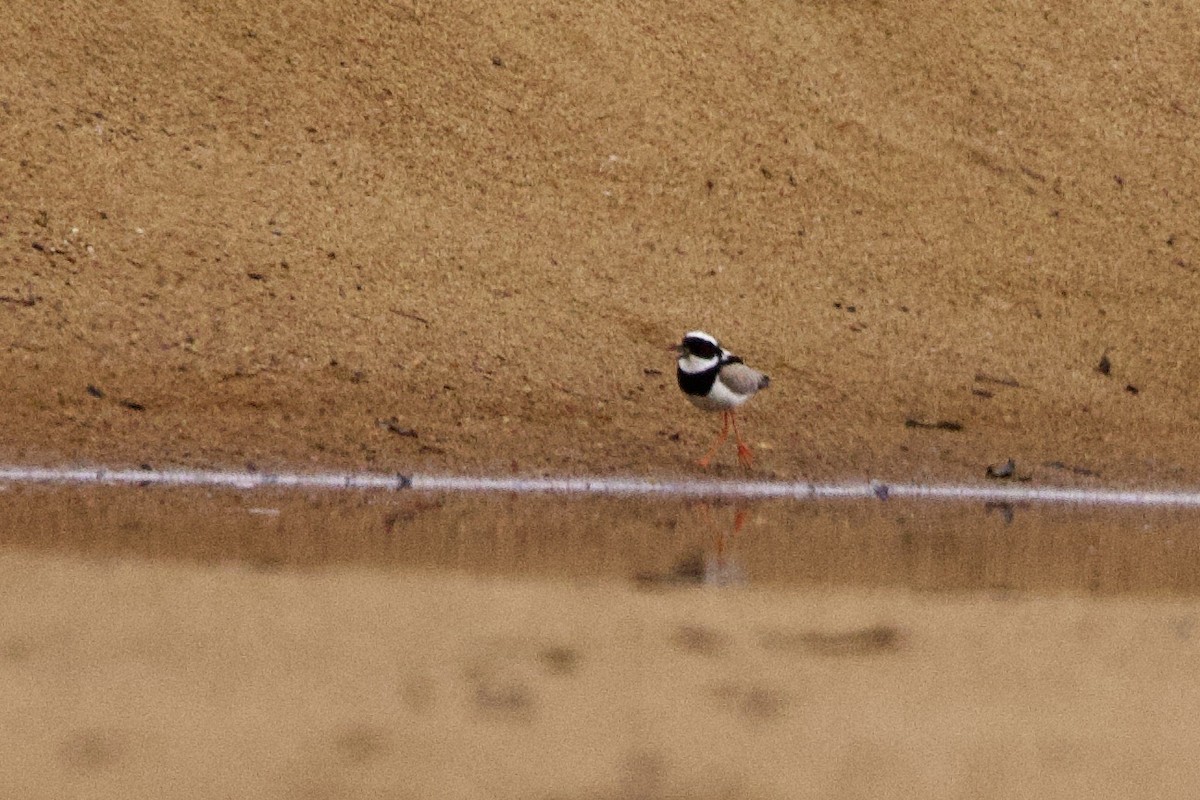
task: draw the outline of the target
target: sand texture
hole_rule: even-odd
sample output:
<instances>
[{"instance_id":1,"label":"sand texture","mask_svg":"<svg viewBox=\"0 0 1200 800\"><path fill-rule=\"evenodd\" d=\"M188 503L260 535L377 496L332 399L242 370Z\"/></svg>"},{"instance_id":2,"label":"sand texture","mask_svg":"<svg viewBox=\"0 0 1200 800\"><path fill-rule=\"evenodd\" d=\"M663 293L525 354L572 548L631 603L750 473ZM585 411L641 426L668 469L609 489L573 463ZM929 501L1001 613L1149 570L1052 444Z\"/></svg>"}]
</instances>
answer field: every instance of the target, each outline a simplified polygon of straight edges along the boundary
<instances>
[{"instance_id":1,"label":"sand texture","mask_svg":"<svg viewBox=\"0 0 1200 800\"><path fill-rule=\"evenodd\" d=\"M50 18L35 4L18 4L1 20L0 277L5 456L29 460L102 459L133 463L331 463L388 468L659 472L688 470L717 426L677 397L664 347L695 326L708 329L776 381L746 412L761 471L783 475L977 476L998 458L1076 463L1114 480L1196 482L1200 437L1196 399L1200 187L1200 11L1184 5L1074 3L970 10L935 2L559 5L308 3L276 7L237 0L210 8L147 2L111 7L69 2ZM907 419L961 422L960 433L904 427ZM398 436L376 423L394 417L418 436ZM1017 381L1017 387L976 380L977 374Z\"/></svg>"}]
</instances>

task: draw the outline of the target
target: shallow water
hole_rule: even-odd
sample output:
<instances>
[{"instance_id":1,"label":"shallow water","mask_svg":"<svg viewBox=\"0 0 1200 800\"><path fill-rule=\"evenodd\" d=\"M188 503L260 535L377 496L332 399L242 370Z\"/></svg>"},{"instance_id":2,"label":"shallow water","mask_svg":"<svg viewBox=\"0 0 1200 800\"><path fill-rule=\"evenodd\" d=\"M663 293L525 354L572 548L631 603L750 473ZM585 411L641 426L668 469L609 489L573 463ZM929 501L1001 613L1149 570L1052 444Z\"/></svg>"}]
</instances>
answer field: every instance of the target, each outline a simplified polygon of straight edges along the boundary
<instances>
[{"instance_id":1,"label":"shallow water","mask_svg":"<svg viewBox=\"0 0 1200 800\"><path fill-rule=\"evenodd\" d=\"M121 556L206 563L236 562L264 570L350 567L451 569L486 575L624 580L652 590L700 584L896 587L933 591L987 590L1000 592L1200 595L1200 512L1162 509L1106 509L970 503L918 503L914 501L755 502L376 492L240 491L157 487L9 487L0 493L0 546L105 558Z\"/></svg>"}]
</instances>

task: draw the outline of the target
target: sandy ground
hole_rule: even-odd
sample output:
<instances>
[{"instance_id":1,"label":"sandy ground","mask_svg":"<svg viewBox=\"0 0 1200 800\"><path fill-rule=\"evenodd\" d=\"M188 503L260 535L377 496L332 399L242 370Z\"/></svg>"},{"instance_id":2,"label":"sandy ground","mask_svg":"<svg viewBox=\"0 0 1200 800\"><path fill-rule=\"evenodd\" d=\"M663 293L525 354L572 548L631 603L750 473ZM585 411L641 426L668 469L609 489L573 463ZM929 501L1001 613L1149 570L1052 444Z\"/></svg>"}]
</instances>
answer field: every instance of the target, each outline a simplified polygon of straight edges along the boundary
<instances>
[{"instance_id":1,"label":"sandy ground","mask_svg":"<svg viewBox=\"0 0 1200 800\"><path fill-rule=\"evenodd\" d=\"M679 398L665 347L687 329L705 327L775 380L743 417L763 476L981 480L986 465L1011 457L1034 483L1200 486L1200 410L1196 403L1200 220L1200 11L1185 4L1014 4L962 9L935 2L599 3L188 3L138 0L119 3L12 3L0 17L0 461L508 472L690 474L716 425ZM322 500L297 499L273 521L200 521L201 499L170 493L112 504L83 493L33 506L24 494L0 530L2 707L0 793L13 796L581 797L1190 796L1194 781L1194 559L1185 521L1161 522L1179 535L1141 536L1143 519L1045 525L913 516L910 537L930 575L963 575L963 593L913 579L903 533L871 511L840 519L805 552L746 548L746 571L768 578L745 588L645 591L627 572L670 570L680 550L638 551L636 537L678 535L677 510L638 508L652 529L603 540L600 511L473 509L450 504L396 518L434 553L442 535L511 510L509 528L535 544L487 559L373 557L325 535ZM604 548L554 547L546 531L599 531ZM809 511L764 509L764 532L796 514L810 528ZM370 512L337 511L386 543ZM728 450L716 472L738 472Z\"/></svg>"},{"instance_id":2,"label":"sandy ground","mask_svg":"<svg viewBox=\"0 0 1200 800\"><path fill-rule=\"evenodd\" d=\"M1199 483L1196 336L1200 259L1198 10L1172 5L1066 3L1053 8L951 9L940 3L699 4L535 4L504 12L488 4L301 3L284 10L236 0L213 9L146 0L111 8L67 2L51 21L35 4L18 4L1 22L0 261L6 456L25 460L100 459L128 463L263 464L658 472L687 470L716 427L675 393L664 347L695 326L709 329L777 382L746 414L763 472L787 475L977 476L994 459L1078 464L1113 480ZM905 427L905 419L961 422L959 433ZM394 417L418 436L397 436L376 423ZM978 373L1018 381L1018 388L976 380ZM1095 369L1107 351L1111 374Z\"/></svg>"}]
</instances>

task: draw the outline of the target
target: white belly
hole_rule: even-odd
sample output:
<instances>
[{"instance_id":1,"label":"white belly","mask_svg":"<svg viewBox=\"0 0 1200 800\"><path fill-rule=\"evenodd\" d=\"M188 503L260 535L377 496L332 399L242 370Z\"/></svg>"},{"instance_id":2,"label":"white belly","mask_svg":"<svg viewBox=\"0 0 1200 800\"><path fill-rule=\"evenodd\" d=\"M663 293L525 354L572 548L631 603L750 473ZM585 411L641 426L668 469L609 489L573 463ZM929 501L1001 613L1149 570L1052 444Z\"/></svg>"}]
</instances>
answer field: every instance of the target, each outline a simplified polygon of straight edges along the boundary
<instances>
[{"instance_id":1,"label":"white belly","mask_svg":"<svg viewBox=\"0 0 1200 800\"><path fill-rule=\"evenodd\" d=\"M692 404L701 409L708 411L724 411L738 407L748 399L750 395L741 395L733 393L718 379L714 384L712 389L707 396L686 395Z\"/></svg>"}]
</instances>

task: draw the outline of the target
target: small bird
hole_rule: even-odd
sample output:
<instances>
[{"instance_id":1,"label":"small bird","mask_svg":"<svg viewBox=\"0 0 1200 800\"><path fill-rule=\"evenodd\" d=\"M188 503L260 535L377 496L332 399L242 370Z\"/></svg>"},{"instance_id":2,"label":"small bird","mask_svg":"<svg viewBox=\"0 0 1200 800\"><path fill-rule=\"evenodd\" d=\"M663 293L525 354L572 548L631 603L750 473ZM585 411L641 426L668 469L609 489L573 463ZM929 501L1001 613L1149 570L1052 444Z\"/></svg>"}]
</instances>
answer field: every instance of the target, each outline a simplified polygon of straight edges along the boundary
<instances>
[{"instance_id":1,"label":"small bird","mask_svg":"<svg viewBox=\"0 0 1200 800\"><path fill-rule=\"evenodd\" d=\"M721 411L723 416L723 427L712 447L697 463L702 467L707 467L717 450L727 437L731 424L736 435L739 462L748 469L753 463L753 453L743 440L738 429L734 410L759 391L769 386L770 380L767 376L745 365L741 358L724 349L714 337L704 331L693 331L686 333L680 344L673 347L677 354L677 380L680 388L692 404L706 411Z\"/></svg>"}]
</instances>

